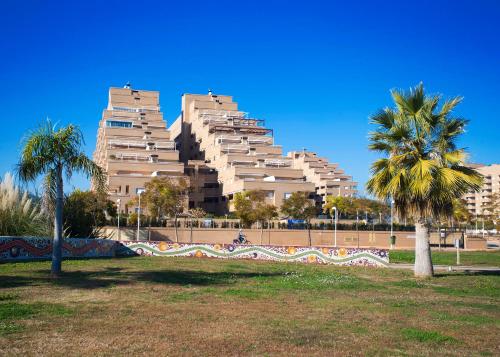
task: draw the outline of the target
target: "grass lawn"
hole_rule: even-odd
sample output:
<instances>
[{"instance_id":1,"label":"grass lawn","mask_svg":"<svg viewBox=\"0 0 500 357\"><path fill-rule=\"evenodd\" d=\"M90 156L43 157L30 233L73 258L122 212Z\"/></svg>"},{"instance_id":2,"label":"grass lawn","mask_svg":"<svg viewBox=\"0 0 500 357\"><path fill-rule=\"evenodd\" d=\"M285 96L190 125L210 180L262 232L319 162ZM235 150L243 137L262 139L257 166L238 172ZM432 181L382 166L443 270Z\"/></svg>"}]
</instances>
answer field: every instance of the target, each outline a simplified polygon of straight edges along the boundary
<instances>
[{"instance_id":1,"label":"grass lawn","mask_svg":"<svg viewBox=\"0 0 500 357\"><path fill-rule=\"evenodd\" d=\"M49 262L37 262L0 264L0 355L117 355L252 356L357 356L492 356L497 355L500 342L500 275L442 274L425 281L414 280L410 271L377 268L354 268L286 263L185 258L137 257L135 258L67 261L63 263L64 276L56 281L48 279Z\"/></svg>"},{"instance_id":2,"label":"grass lawn","mask_svg":"<svg viewBox=\"0 0 500 357\"><path fill-rule=\"evenodd\" d=\"M460 261L461 265L476 265L500 267L500 250L493 251L470 251L460 252ZM456 251L440 251L432 250L432 260L434 265L456 265ZM390 252L390 263L409 263L413 264L415 255L413 250L411 251L399 251L395 250Z\"/></svg>"}]
</instances>

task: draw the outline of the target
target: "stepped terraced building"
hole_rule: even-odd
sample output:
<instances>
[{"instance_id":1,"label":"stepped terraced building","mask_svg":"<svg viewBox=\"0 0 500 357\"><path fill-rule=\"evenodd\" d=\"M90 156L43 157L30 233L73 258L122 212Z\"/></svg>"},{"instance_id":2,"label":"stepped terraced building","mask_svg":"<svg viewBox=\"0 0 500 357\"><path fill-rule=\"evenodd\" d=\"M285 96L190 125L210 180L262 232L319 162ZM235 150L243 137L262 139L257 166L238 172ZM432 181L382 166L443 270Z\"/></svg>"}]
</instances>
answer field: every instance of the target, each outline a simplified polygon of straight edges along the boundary
<instances>
[{"instance_id":1,"label":"stepped terraced building","mask_svg":"<svg viewBox=\"0 0 500 357\"><path fill-rule=\"evenodd\" d=\"M98 129L96 148L94 155L94 161L106 170L108 177L109 196L112 201L120 200L120 207L125 212L131 212L136 208L129 205L129 201L136 196L138 191L144 188L144 184L153 177L160 176L180 177L184 176L184 164L179 161L179 153L176 148L176 142L172 140L159 105L159 92L154 91L134 90L130 88L110 88L108 107L104 110Z\"/></svg>"},{"instance_id":2,"label":"stepped terraced building","mask_svg":"<svg viewBox=\"0 0 500 357\"><path fill-rule=\"evenodd\" d=\"M294 192L306 192L321 205L327 195L353 196L356 192L356 183L336 165L309 152L292 152L284 156L280 145L275 144L272 129L266 127L264 120L250 117L238 108L238 104L229 96L209 94L205 95L186 94L182 96L181 113L168 129L160 110L158 92L137 90L126 88L110 88L108 108L104 112L99 128L97 144L94 159L107 171L109 179L110 197L113 201L121 197L122 211L131 212L134 208L127 204L151 177L162 175L189 178L191 188L187 205L191 208L200 207L209 212L220 215L232 210L232 200L235 193L250 190L261 190L266 192L267 202L280 207L283 201Z\"/></svg>"}]
</instances>

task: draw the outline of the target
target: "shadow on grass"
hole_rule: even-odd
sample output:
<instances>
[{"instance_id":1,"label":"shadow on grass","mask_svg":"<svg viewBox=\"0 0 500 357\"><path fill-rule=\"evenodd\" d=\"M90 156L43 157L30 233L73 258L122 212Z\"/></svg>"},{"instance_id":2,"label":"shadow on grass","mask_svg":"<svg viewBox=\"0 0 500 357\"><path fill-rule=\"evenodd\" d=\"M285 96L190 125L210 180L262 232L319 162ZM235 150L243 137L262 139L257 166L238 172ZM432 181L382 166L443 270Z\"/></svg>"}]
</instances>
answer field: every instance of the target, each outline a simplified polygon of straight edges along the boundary
<instances>
[{"instance_id":1,"label":"shadow on grass","mask_svg":"<svg viewBox=\"0 0 500 357\"><path fill-rule=\"evenodd\" d=\"M196 286L229 285L241 280L250 279L256 277L267 277L281 275L280 273L259 273L237 272L214 272L183 270L161 270L137 272L122 271L120 268L107 268L107 269L96 271L71 271L63 272L59 278L55 279L49 278L49 270L38 270L36 275L31 277L23 276L0 276L0 289L27 286L34 286L44 284L74 288L87 289L92 289L103 288L138 283L156 283L172 285L192 285Z\"/></svg>"},{"instance_id":2,"label":"shadow on grass","mask_svg":"<svg viewBox=\"0 0 500 357\"><path fill-rule=\"evenodd\" d=\"M440 278L454 276L500 276L500 269L498 270L464 270L456 272L451 273L447 272L439 272L434 274L433 278Z\"/></svg>"}]
</instances>

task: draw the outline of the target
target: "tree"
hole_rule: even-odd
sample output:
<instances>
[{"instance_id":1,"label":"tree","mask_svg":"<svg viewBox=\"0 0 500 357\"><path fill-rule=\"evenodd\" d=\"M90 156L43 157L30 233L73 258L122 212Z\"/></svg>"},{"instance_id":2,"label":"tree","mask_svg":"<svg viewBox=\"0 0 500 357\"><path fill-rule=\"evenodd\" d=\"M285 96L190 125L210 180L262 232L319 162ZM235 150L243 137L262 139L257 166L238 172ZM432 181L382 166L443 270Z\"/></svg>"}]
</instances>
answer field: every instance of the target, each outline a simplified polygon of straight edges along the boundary
<instances>
[{"instance_id":1,"label":"tree","mask_svg":"<svg viewBox=\"0 0 500 357\"><path fill-rule=\"evenodd\" d=\"M355 203L354 199L350 197L336 196L329 195L326 199L326 203L323 208L324 212L329 214L333 216L334 212L334 207L336 207L339 213L343 213L347 215L354 214L356 213Z\"/></svg>"},{"instance_id":2,"label":"tree","mask_svg":"<svg viewBox=\"0 0 500 357\"><path fill-rule=\"evenodd\" d=\"M460 227L461 222L462 223L466 223L470 222L472 217L466 206L466 201L460 198L455 198L452 202L452 221L457 221Z\"/></svg>"},{"instance_id":3,"label":"tree","mask_svg":"<svg viewBox=\"0 0 500 357\"><path fill-rule=\"evenodd\" d=\"M256 206L254 212L255 218L260 224L260 228L261 232L260 235L260 239L261 245L263 240L263 232L264 222L268 221L274 218L278 217L278 210L276 206L271 204L268 204L264 202L259 202ZM270 225L268 222L268 227L270 231Z\"/></svg>"},{"instance_id":4,"label":"tree","mask_svg":"<svg viewBox=\"0 0 500 357\"><path fill-rule=\"evenodd\" d=\"M453 116L452 111L460 103L461 98L454 98L443 103L439 110L438 107L441 97L437 95L426 97L422 83L408 93L395 90L391 92L396 107L392 109L388 108L380 111L370 119L377 127L370 135L369 149L383 153L385 157L377 160L371 166L372 175L367 184L367 190L378 198L387 201L393 199L396 212L403 218L408 216L414 218L416 230L415 265L414 270L415 276L428 277L433 275L433 269L429 241L429 228L430 220L445 216L449 217L452 213L453 200L462 196L469 190L478 191L482 182L482 177L474 170L464 165L466 154L464 149L458 148L455 142L464 131L467 120Z\"/></svg>"},{"instance_id":5,"label":"tree","mask_svg":"<svg viewBox=\"0 0 500 357\"><path fill-rule=\"evenodd\" d=\"M24 141L20 161L17 168L17 172L20 179L25 182L33 181L40 175L45 175L46 189L47 195L51 196L55 194L54 200L55 204L53 247L51 273L56 278L61 272L62 239L63 225L63 177L70 179L74 171L81 172L92 178L97 189L104 190L106 178L104 170L86 156L82 149L84 142L82 134L79 128L71 124L58 129L48 121L36 130L30 132Z\"/></svg>"},{"instance_id":6,"label":"tree","mask_svg":"<svg viewBox=\"0 0 500 357\"><path fill-rule=\"evenodd\" d=\"M47 223L47 216L45 211L41 209L40 205L30 197L26 191L22 192L15 184L13 178L10 173L6 173L3 179L0 183L0 236L46 236L50 235L50 227Z\"/></svg>"},{"instance_id":7,"label":"tree","mask_svg":"<svg viewBox=\"0 0 500 357\"><path fill-rule=\"evenodd\" d=\"M188 210L188 213L191 218L197 218L197 219L205 217L207 213L201 208L196 208ZM193 240L193 223L191 219L190 230L190 241L192 244Z\"/></svg>"},{"instance_id":8,"label":"tree","mask_svg":"<svg viewBox=\"0 0 500 357\"><path fill-rule=\"evenodd\" d=\"M249 228L259 219L257 216L255 211L258 205L264 204L265 200L265 192L258 190L252 190L248 191L239 192L235 194L233 200L235 215L240 219L243 226Z\"/></svg>"},{"instance_id":9,"label":"tree","mask_svg":"<svg viewBox=\"0 0 500 357\"><path fill-rule=\"evenodd\" d=\"M102 236L102 229L107 223L107 216L116 217L116 208L112 202L108 200L105 194L97 192L76 190L66 197L64 204L64 232L67 237L98 237Z\"/></svg>"},{"instance_id":10,"label":"tree","mask_svg":"<svg viewBox=\"0 0 500 357\"><path fill-rule=\"evenodd\" d=\"M178 240L178 229L177 224L179 215L183 212L186 205L186 201L189 185L185 178L155 177L152 180L145 184L145 191L143 194L142 199L147 206L147 210L159 220L164 216L173 217L174 219L176 243Z\"/></svg>"},{"instance_id":11,"label":"tree","mask_svg":"<svg viewBox=\"0 0 500 357\"><path fill-rule=\"evenodd\" d=\"M500 192L496 192L491 195L489 202L488 202L482 207L483 215L488 218L491 219L494 224L497 222L500 216Z\"/></svg>"},{"instance_id":12,"label":"tree","mask_svg":"<svg viewBox=\"0 0 500 357\"><path fill-rule=\"evenodd\" d=\"M313 202L309 198L307 192L293 192L288 199L285 199L281 207L282 213L287 216L296 219L301 219L305 220L307 225L309 246L311 246L312 242L310 228L310 219L317 216L317 210Z\"/></svg>"}]
</instances>

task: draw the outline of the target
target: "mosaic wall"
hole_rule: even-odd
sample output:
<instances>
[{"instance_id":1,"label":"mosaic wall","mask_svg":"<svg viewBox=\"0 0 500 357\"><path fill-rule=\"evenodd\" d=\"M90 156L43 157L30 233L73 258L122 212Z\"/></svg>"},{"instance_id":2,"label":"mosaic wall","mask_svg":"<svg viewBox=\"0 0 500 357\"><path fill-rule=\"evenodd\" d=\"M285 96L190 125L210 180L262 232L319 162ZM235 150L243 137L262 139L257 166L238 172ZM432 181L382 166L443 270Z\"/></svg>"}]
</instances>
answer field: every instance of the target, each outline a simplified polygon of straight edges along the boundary
<instances>
[{"instance_id":1,"label":"mosaic wall","mask_svg":"<svg viewBox=\"0 0 500 357\"><path fill-rule=\"evenodd\" d=\"M198 257L223 258L264 260L327 264L369 266L387 266L389 262L389 255L388 250L380 249L367 249L345 248L278 246L266 246L244 245L222 244L183 244L164 242L121 242L121 246L117 250L117 255L181 256Z\"/></svg>"},{"instance_id":2,"label":"mosaic wall","mask_svg":"<svg viewBox=\"0 0 500 357\"><path fill-rule=\"evenodd\" d=\"M52 240L47 238L4 237L0 237L0 261L13 260L47 259L51 259L52 245ZM113 257L117 246L117 242L109 240L99 239L87 239L72 238L63 240L62 251L63 257L81 257L85 258L98 257Z\"/></svg>"}]
</instances>

